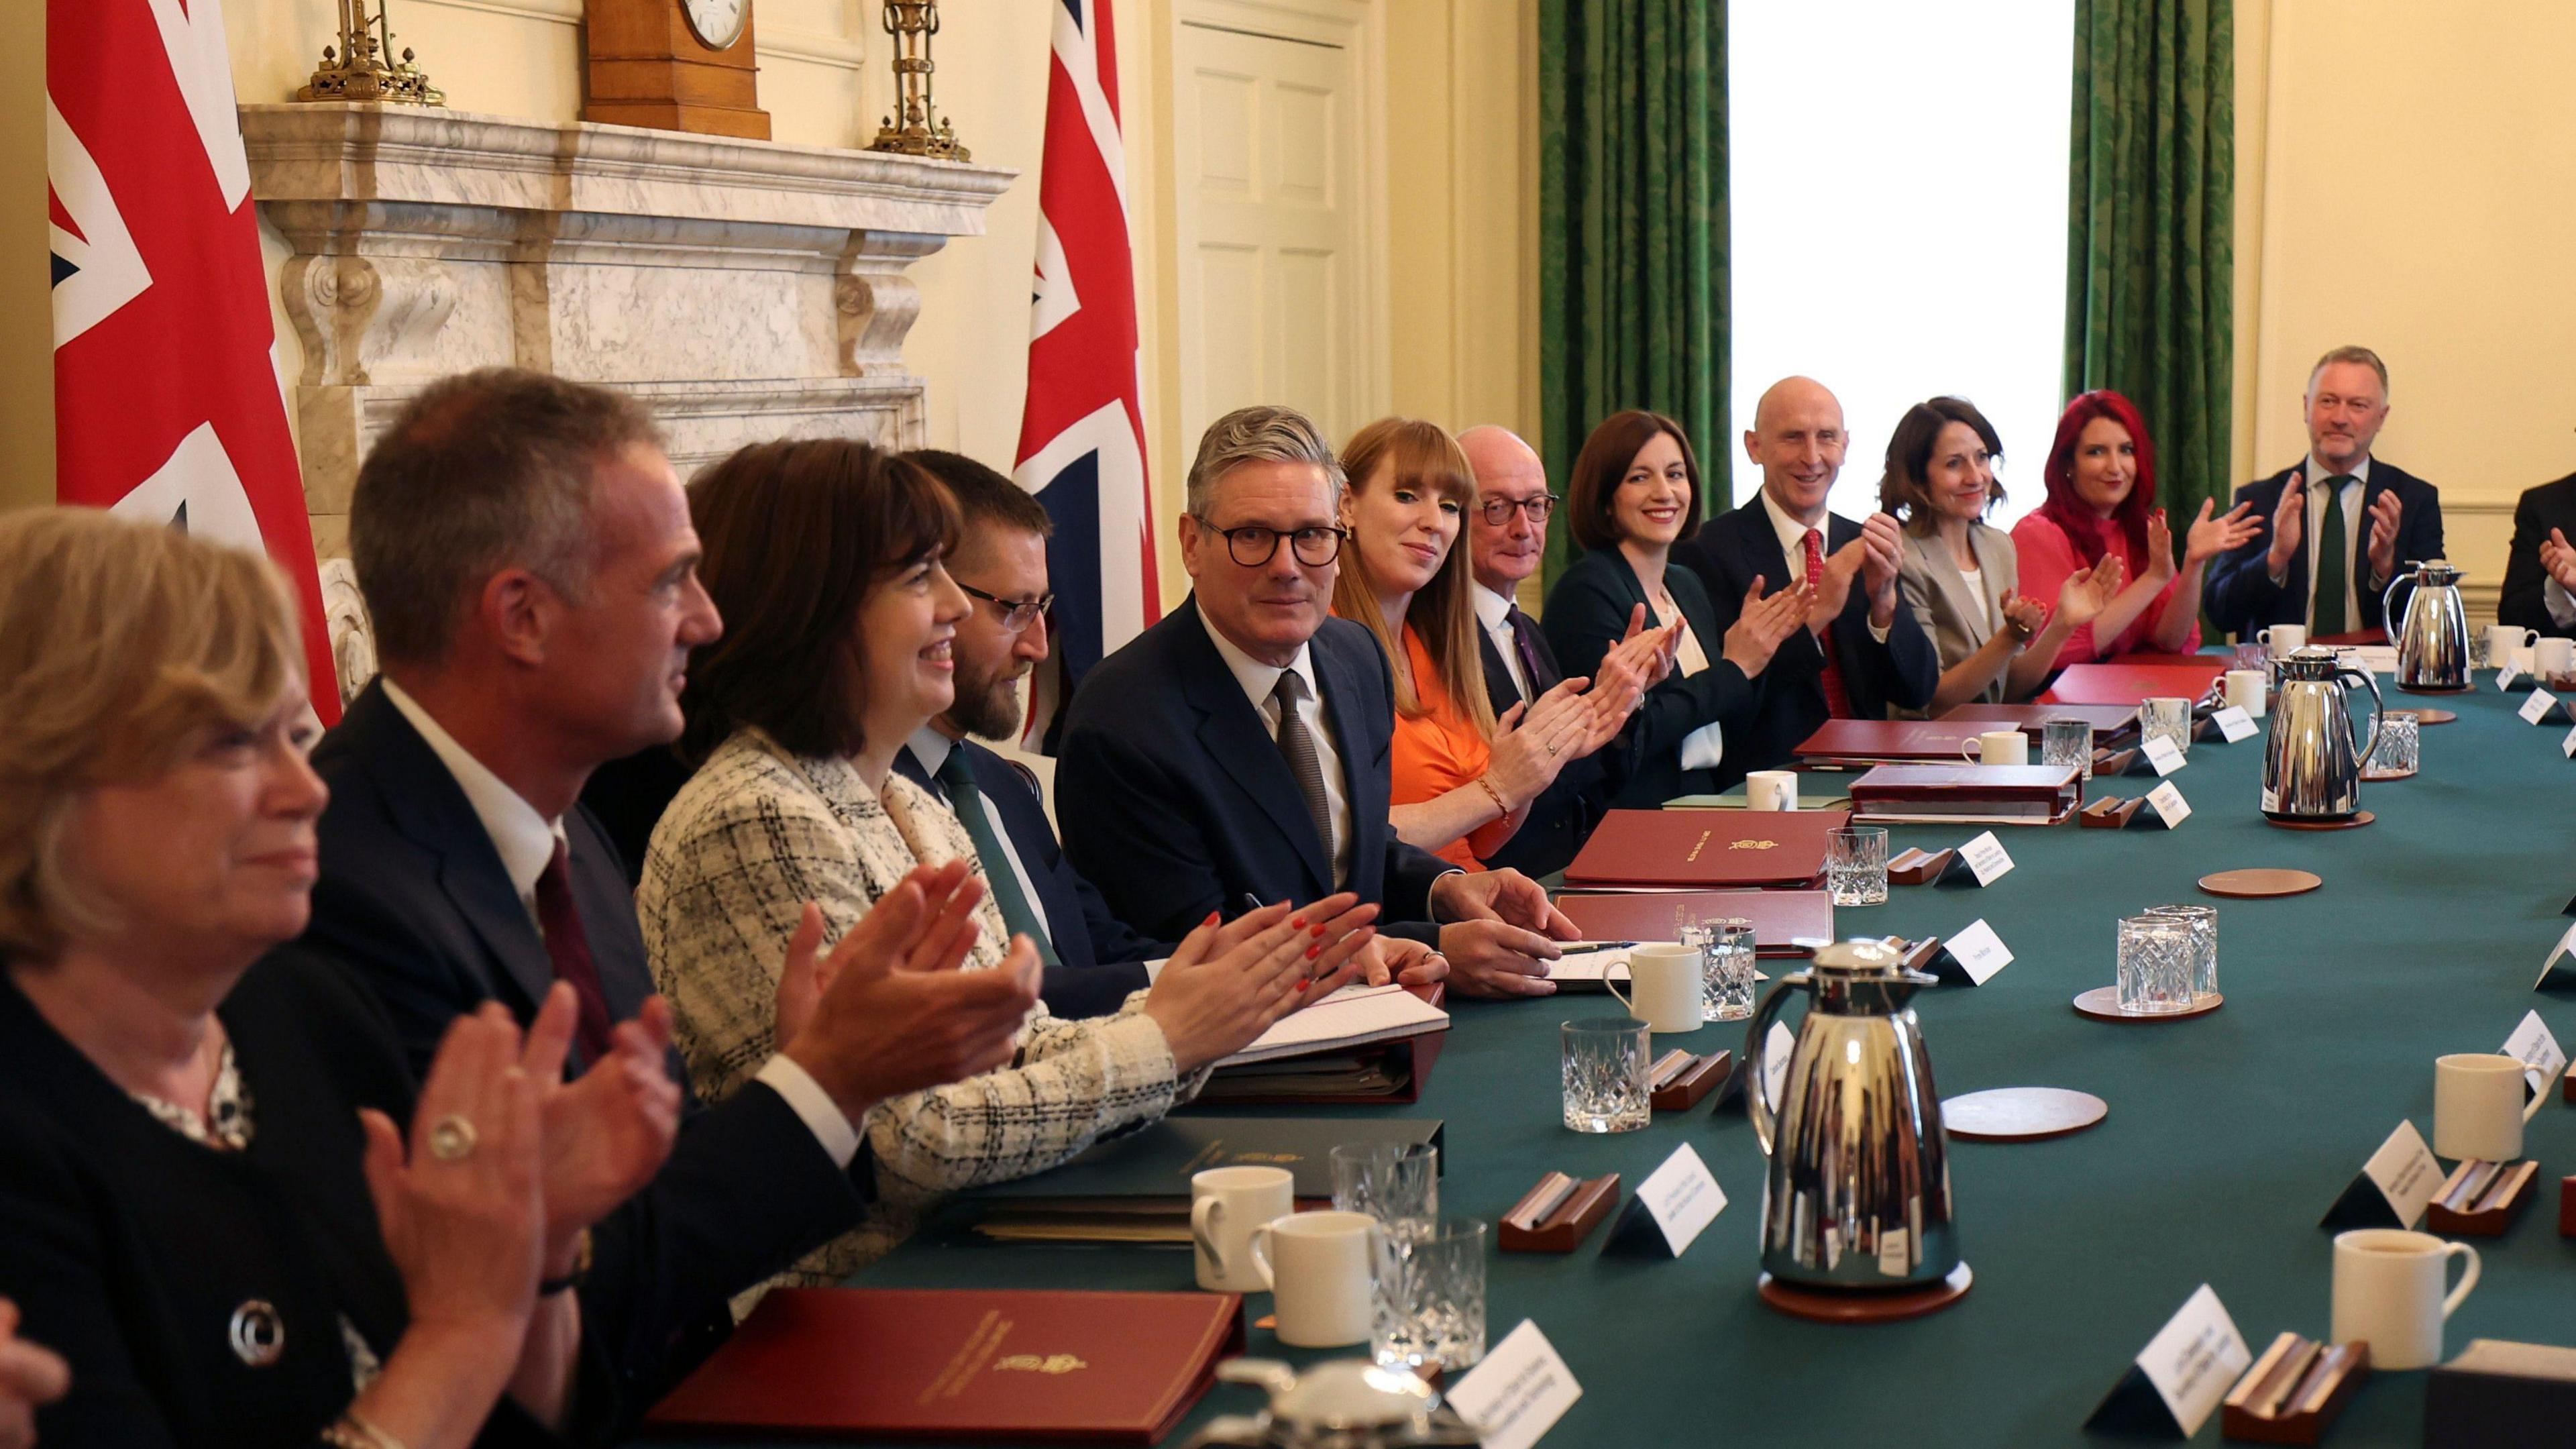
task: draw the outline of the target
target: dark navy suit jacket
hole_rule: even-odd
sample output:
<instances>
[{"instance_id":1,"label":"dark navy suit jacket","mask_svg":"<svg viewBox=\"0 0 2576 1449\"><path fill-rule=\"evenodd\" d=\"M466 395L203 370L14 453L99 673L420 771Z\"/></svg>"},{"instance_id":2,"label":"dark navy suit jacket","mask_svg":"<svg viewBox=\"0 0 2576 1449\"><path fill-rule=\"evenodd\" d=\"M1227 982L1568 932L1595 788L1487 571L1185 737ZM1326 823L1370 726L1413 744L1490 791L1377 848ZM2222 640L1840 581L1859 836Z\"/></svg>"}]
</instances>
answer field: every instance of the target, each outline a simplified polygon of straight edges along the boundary
<instances>
[{"instance_id":1,"label":"dark navy suit jacket","mask_svg":"<svg viewBox=\"0 0 2576 1449\"><path fill-rule=\"evenodd\" d=\"M2304 458L2299 464L2236 489L2232 504L2252 504L2252 518L2263 525L2255 538L2211 562L2205 592L2205 610L2218 627L2243 639L2272 624L2302 624L2307 618L2309 545L2306 540L2278 586L2269 578L2267 556L2272 537L2271 521L2290 475L2308 468ZM2384 492L2396 492L2402 513L2395 559L2399 565L2444 557L2443 529L2438 494L2433 486L2374 456L2363 496L2363 524L2347 532L2347 545L2353 549L2357 617L2351 621L2354 630L2383 628L2382 598L2366 577L2365 534L2368 510Z\"/></svg>"},{"instance_id":2,"label":"dark navy suit jacket","mask_svg":"<svg viewBox=\"0 0 2576 1449\"><path fill-rule=\"evenodd\" d=\"M2514 528L2497 614L2499 623L2533 628L2545 636L2576 637L2576 628L2559 625L2548 613L2545 596L2548 575L2539 563L2539 548L2554 527L2576 542L2576 473L2525 491L2517 502Z\"/></svg>"},{"instance_id":3,"label":"dark navy suit jacket","mask_svg":"<svg viewBox=\"0 0 2576 1449\"><path fill-rule=\"evenodd\" d=\"M1061 964L1045 970L1041 994L1053 1015L1072 1018L1114 1014L1132 992L1149 984L1144 962L1169 956L1171 947L1135 931L1113 913L1098 891L1068 863L1047 817L1036 780L1023 767L973 740L958 740L951 747L968 753L977 785L1029 876ZM907 745L895 755L895 769L944 800L946 791ZM986 875L1008 869L1008 861L985 861Z\"/></svg>"},{"instance_id":4,"label":"dark navy suit jacket","mask_svg":"<svg viewBox=\"0 0 2576 1449\"><path fill-rule=\"evenodd\" d=\"M354 972L384 1003L415 1074L424 1071L451 1020L491 999L504 1002L524 1025L555 979L544 941L509 878L491 838L453 775L378 684L371 684L314 751L311 761L332 792L319 826L320 876L306 933L283 950L310 952ZM582 1293L590 1333L601 1334L622 1379L644 1403L723 1320L725 1302L859 1221L871 1162L864 1146L849 1172L840 1171L784 1098L757 1082L722 1103L689 1112L670 1160L649 1185L594 1230L594 1269ZM564 818L575 901L613 1020L632 1018L654 988L622 864L587 810L578 807Z\"/></svg>"},{"instance_id":5,"label":"dark navy suit jacket","mask_svg":"<svg viewBox=\"0 0 2576 1449\"><path fill-rule=\"evenodd\" d=\"M1870 634L1868 595L1856 577L1843 610L1829 626L1854 717L1883 720L1895 706L1919 710L1929 703L1940 675L1937 651L1909 610L1899 605L1883 645ZM1749 770L1775 768L1792 760L1794 749L1830 717L1823 687L1824 652L1815 635L1800 629L1785 642L1756 681L1761 697L1753 718L1742 728L1729 726L1725 749L1728 777L1739 780ZM1709 520L1695 537L1676 546L1672 558L1696 571L1711 596L1718 634L1702 641L1712 652L1740 616L1744 596L1758 575L1767 593L1804 576L1803 559L1793 568L1759 494L1744 505ZM1860 522L1828 514L1823 547L1828 554L1861 537Z\"/></svg>"},{"instance_id":6,"label":"dark navy suit jacket","mask_svg":"<svg viewBox=\"0 0 2576 1449\"><path fill-rule=\"evenodd\" d=\"M1554 783L1534 802L1519 829L1503 845L1483 858L1489 867L1510 867L1537 878L1562 870L1570 862L1604 814L1631 764L1630 756L1641 732L1632 725L1599 752L1564 765ZM1481 624L1477 629L1483 674L1492 710L1497 717L1524 700L1510 668ZM1539 665L1531 682L1533 699L1567 677L1546 634L1533 620L1527 632Z\"/></svg>"},{"instance_id":7,"label":"dark navy suit jacket","mask_svg":"<svg viewBox=\"0 0 2576 1449\"><path fill-rule=\"evenodd\" d=\"M1720 654L1722 639L1713 607L1697 577L1676 562L1666 570L1665 585L1711 661L1708 668L1686 678L1677 669L1646 696L1629 728L1633 762L1611 794L1610 805L1653 810L1675 796L1716 792L1744 775L1735 739L1760 703L1760 687ZM1589 674L1623 634L1635 607L1646 604L1648 628L1669 622L1656 614L1626 557L1614 548L1583 555L1559 575L1549 594L1544 625L1555 656L1571 671ZM1682 743L1690 733L1714 721L1724 726L1724 757L1715 768L1684 769L1679 762Z\"/></svg>"},{"instance_id":8,"label":"dark navy suit jacket","mask_svg":"<svg viewBox=\"0 0 2576 1449\"><path fill-rule=\"evenodd\" d=\"M1233 915L1247 893L1263 902L1311 901L1337 890L1334 868L1274 737L1215 647L1192 597L1088 673L1067 714L1057 776L1058 814L1067 856L1122 920L1163 939L1178 939L1214 910ZM1390 822L1391 674L1383 652L1362 625L1329 617L1309 645L1323 707L1336 734L1352 838L1349 890L1383 906L1382 921L1427 923L1430 885L1455 867L1397 838Z\"/></svg>"}]
</instances>

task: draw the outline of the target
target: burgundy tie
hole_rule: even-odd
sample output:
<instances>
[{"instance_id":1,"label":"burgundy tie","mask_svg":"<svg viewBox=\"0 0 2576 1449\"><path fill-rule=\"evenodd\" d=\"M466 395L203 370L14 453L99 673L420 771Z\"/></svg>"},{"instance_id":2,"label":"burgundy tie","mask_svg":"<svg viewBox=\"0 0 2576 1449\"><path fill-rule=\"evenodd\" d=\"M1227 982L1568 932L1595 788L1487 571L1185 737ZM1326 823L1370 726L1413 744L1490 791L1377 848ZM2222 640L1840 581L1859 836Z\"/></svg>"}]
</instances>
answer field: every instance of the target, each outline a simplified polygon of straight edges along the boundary
<instances>
[{"instance_id":1,"label":"burgundy tie","mask_svg":"<svg viewBox=\"0 0 2576 1449\"><path fill-rule=\"evenodd\" d=\"M1517 656L1525 674L1532 701L1557 682L1543 663L1532 636L1535 627L1526 615L1515 606L1508 613L1508 622L1512 632Z\"/></svg>"},{"instance_id":2,"label":"burgundy tie","mask_svg":"<svg viewBox=\"0 0 2576 1449\"><path fill-rule=\"evenodd\" d=\"M1853 711L1838 661L1838 654L1830 622L1820 639L1825 661L1821 681L1830 717L1840 719L1852 717ZM1805 579L1810 588L1820 587L1824 569L1821 531L1811 528L1804 534Z\"/></svg>"},{"instance_id":3,"label":"burgundy tie","mask_svg":"<svg viewBox=\"0 0 2576 1449\"><path fill-rule=\"evenodd\" d=\"M598 969L592 955L571 890L567 845L557 838L551 860L536 882L535 895L538 918L556 979L573 985L580 1006L575 1038L585 1063L598 1062L612 1051L611 1021Z\"/></svg>"}]
</instances>

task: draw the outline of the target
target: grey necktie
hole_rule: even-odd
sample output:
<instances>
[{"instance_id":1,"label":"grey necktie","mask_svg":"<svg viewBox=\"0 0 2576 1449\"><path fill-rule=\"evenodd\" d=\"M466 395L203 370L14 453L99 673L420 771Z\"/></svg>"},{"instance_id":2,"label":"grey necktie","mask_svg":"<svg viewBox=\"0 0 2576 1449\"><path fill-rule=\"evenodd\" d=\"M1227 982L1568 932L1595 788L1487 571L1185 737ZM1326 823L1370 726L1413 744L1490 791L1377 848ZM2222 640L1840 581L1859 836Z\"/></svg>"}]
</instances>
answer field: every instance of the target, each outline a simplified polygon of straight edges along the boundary
<instances>
[{"instance_id":1,"label":"grey necktie","mask_svg":"<svg viewBox=\"0 0 2576 1449\"><path fill-rule=\"evenodd\" d=\"M1292 669L1280 673L1272 695L1280 713L1276 741L1298 787L1327 858L1338 876L1330 811L1316 742L1297 709L1306 692L1303 678Z\"/></svg>"}]
</instances>

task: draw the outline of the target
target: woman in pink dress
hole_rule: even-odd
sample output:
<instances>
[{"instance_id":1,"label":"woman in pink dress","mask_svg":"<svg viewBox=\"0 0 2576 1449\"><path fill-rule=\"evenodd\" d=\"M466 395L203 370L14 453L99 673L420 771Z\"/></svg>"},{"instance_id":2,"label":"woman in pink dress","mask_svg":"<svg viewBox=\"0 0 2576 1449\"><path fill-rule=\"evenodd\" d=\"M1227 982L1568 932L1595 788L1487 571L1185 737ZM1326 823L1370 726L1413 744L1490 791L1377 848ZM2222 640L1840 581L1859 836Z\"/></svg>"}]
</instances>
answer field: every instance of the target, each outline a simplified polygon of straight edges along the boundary
<instances>
[{"instance_id":1,"label":"woman in pink dress","mask_svg":"<svg viewBox=\"0 0 2576 1449\"><path fill-rule=\"evenodd\" d=\"M2214 502L2206 499L2188 529L2179 566L2165 512L2157 504L2152 441L2133 402L2107 389L2080 394L2063 412L2045 468L2046 501L2012 528L2024 594L2052 599L2068 576L2112 557L2129 580L2091 622L2072 631L2056 656L2057 667L2138 652L2191 653L2200 646L2198 618L2206 567L2213 558L2253 538L2261 527L2246 505L2214 518Z\"/></svg>"}]
</instances>

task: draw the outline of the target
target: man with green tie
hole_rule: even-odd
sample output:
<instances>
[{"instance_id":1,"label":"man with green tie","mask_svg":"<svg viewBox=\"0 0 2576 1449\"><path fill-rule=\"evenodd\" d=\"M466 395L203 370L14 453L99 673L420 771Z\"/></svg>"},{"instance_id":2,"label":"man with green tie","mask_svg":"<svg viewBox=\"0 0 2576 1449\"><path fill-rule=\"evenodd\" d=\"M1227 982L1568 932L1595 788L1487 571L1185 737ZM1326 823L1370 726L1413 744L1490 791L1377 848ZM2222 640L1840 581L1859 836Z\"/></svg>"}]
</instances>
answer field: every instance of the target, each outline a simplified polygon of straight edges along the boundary
<instances>
[{"instance_id":1,"label":"man with green tie","mask_svg":"<svg viewBox=\"0 0 2576 1449\"><path fill-rule=\"evenodd\" d=\"M2269 520L2262 533L2212 564L2206 607L2218 624L2244 641L2266 626L2300 623L2315 640L2383 628L2380 596L2401 565L2443 557L2439 498L2434 486L2372 455L2372 445L2390 413L2387 371L2380 358L2368 348L2347 345L2330 351L2314 366L2304 400L2311 450L2302 463L2236 490L2235 504L2252 504L2255 516Z\"/></svg>"},{"instance_id":2,"label":"man with green tie","mask_svg":"<svg viewBox=\"0 0 2576 1449\"><path fill-rule=\"evenodd\" d=\"M940 480L958 502L962 524L960 545L944 564L972 605L952 643L956 700L895 755L895 769L946 799L966 827L1007 927L1037 943L1045 968L1041 994L1054 1014L1067 1018L1114 1013L1130 992L1148 985L1149 965L1169 955L1169 947L1128 928L1066 860L1048 820L1035 777L1026 767L977 742L976 737L1005 741L1017 735L1023 718L1018 683L1048 656L1046 609L1051 599L1046 550L1052 521L1038 500L988 466L954 453L919 449L904 455Z\"/></svg>"}]
</instances>

